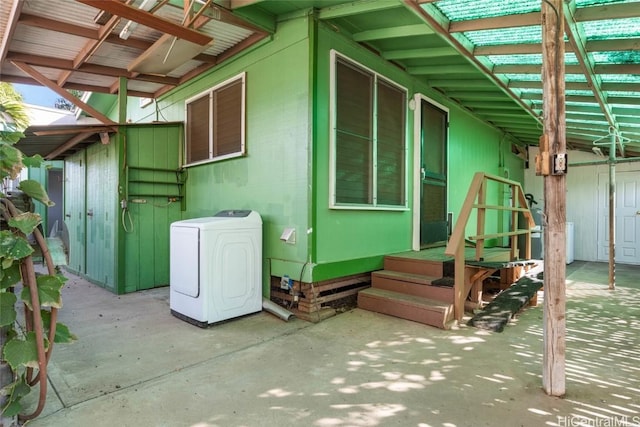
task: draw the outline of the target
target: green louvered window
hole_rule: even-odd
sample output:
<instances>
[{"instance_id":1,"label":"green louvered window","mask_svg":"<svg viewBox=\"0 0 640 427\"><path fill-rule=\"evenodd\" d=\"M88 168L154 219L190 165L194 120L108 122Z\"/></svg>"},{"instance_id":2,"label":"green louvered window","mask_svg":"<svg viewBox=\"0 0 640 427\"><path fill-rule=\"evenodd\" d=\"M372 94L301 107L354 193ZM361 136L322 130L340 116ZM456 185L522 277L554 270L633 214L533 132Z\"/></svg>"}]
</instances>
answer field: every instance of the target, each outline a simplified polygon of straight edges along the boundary
<instances>
[{"instance_id":1,"label":"green louvered window","mask_svg":"<svg viewBox=\"0 0 640 427\"><path fill-rule=\"evenodd\" d=\"M406 190L406 91L375 73L336 54L334 61L333 115L334 130L332 147L333 171L332 175L333 185L332 208L405 208L407 203Z\"/></svg>"}]
</instances>

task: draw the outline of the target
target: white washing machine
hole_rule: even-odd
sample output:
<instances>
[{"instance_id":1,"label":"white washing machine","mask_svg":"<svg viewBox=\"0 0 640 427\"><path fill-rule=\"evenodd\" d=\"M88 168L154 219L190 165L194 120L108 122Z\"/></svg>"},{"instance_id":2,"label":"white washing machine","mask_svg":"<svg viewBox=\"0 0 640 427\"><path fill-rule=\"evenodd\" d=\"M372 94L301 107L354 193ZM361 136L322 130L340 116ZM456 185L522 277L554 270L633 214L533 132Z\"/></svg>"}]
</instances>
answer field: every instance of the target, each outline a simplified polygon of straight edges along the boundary
<instances>
[{"instance_id":1,"label":"white washing machine","mask_svg":"<svg viewBox=\"0 0 640 427\"><path fill-rule=\"evenodd\" d=\"M170 309L172 314L179 318L201 327L233 318L260 311L262 307L262 221L258 212L247 210L225 210L212 217L198 218L174 222L170 227Z\"/></svg>"}]
</instances>

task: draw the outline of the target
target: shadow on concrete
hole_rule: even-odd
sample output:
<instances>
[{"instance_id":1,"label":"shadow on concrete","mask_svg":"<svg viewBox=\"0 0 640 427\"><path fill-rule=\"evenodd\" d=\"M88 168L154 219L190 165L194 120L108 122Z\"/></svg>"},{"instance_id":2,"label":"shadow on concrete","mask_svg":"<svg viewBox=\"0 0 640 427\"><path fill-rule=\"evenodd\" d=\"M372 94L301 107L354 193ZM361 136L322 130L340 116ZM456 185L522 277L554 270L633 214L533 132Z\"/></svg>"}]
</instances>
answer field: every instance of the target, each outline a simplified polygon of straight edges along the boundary
<instances>
[{"instance_id":1,"label":"shadow on concrete","mask_svg":"<svg viewBox=\"0 0 640 427\"><path fill-rule=\"evenodd\" d=\"M50 369L51 392L43 415L29 425L36 426L315 426L516 426L640 425L640 308L637 282L640 266L621 271L618 290L608 292L606 282L593 281L606 271L606 264L574 263L567 274L567 394L565 398L548 397L541 389L542 359L542 307L527 308L499 334L464 326L448 331L357 309L313 325L298 319L286 322L264 312L202 330L169 315L168 288L116 296L71 275L63 294L65 306L60 312L61 318L80 339L75 344L56 347Z\"/></svg>"}]
</instances>

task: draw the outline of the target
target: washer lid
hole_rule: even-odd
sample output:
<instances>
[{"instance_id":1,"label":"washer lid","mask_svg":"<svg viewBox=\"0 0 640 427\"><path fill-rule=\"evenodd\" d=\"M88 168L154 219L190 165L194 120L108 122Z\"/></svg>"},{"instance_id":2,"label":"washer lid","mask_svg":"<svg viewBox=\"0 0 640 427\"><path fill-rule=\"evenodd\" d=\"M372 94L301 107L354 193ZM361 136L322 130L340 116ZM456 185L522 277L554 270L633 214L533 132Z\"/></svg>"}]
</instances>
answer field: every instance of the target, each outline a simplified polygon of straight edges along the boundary
<instances>
[{"instance_id":1,"label":"washer lid","mask_svg":"<svg viewBox=\"0 0 640 427\"><path fill-rule=\"evenodd\" d=\"M216 217L232 217L236 218L245 217L249 216L252 211L250 210L223 210L214 215Z\"/></svg>"}]
</instances>

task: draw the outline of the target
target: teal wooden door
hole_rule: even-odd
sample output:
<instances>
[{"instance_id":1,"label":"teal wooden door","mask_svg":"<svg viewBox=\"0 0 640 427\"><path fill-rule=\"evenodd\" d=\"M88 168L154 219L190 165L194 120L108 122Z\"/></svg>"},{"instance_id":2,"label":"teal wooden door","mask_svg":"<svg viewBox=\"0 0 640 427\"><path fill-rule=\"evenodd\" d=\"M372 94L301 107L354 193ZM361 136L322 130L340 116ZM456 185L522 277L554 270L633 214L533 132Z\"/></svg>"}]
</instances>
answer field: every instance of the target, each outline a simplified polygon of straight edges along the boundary
<instances>
[{"instance_id":1,"label":"teal wooden door","mask_svg":"<svg viewBox=\"0 0 640 427\"><path fill-rule=\"evenodd\" d=\"M447 214L447 146L448 124L448 112L436 105L423 98L420 103L421 180L420 231L420 246L424 247L437 242L446 242L448 233Z\"/></svg>"},{"instance_id":2,"label":"teal wooden door","mask_svg":"<svg viewBox=\"0 0 640 427\"><path fill-rule=\"evenodd\" d=\"M64 172L65 176L64 195L64 220L67 226L69 237L69 255L68 268L77 273L82 274L86 273L85 259L86 243L85 200L86 194L85 190L86 186L86 171L85 152L82 151L69 157L65 161Z\"/></svg>"},{"instance_id":3,"label":"teal wooden door","mask_svg":"<svg viewBox=\"0 0 640 427\"><path fill-rule=\"evenodd\" d=\"M133 126L127 129L127 161L129 201L124 220L128 230L124 233L125 245L125 281L124 292L131 292L169 284L169 232L171 223L181 219L180 200L171 198L180 192L177 182L176 170L180 167L180 157L183 129L181 125L174 125Z\"/></svg>"},{"instance_id":4,"label":"teal wooden door","mask_svg":"<svg viewBox=\"0 0 640 427\"><path fill-rule=\"evenodd\" d=\"M93 281L115 292L115 227L118 220L116 216L117 172L114 144L105 145L99 144L94 144L87 149L86 168L86 206L85 210L86 232L86 275Z\"/></svg>"}]
</instances>

